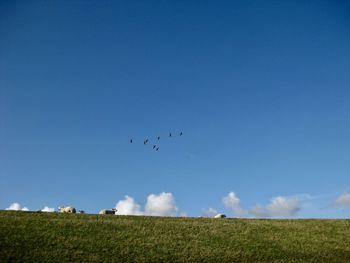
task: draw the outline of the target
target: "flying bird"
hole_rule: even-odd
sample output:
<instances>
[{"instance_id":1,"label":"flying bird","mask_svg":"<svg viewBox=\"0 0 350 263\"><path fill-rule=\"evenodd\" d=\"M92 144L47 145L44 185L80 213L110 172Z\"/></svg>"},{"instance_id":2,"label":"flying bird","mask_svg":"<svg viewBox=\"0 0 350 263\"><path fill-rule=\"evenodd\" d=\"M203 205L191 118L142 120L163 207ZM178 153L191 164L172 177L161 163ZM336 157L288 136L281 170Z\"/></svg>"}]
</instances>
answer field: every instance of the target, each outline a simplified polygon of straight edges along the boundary
<instances>
[{"instance_id":1,"label":"flying bird","mask_svg":"<svg viewBox=\"0 0 350 263\"><path fill-rule=\"evenodd\" d=\"M153 145L153 149L157 148L156 147L156 145Z\"/></svg>"},{"instance_id":2,"label":"flying bird","mask_svg":"<svg viewBox=\"0 0 350 263\"><path fill-rule=\"evenodd\" d=\"M183 134L183 132L180 132L180 136L184 135Z\"/></svg>"},{"instance_id":3,"label":"flying bird","mask_svg":"<svg viewBox=\"0 0 350 263\"><path fill-rule=\"evenodd\" d=\"M157 140L160 140L160 136L159 137L158 135Z\"/></svg>"},{"instance_id":4,"label":"flying bird","mask_svg":"<svg viewBox=\"0 0 350 263\"><path fill-rule=\"evenodd\" d=\"M159 147L157 147L156 150L157 152L159 149Z\"/></svg>"},{"instance_id":5,"label":"flying bird","mask_svg":"<svg viewBox=\"0 0 350 263\"><path fill-rule=\"evenodd\" d=\"M173 134L169 133L169 137L172 137L172 135Z\"/></svg>"},{"instance_id":6,"label":"flying bird","mask_svg":"<svg viewBox=\"0 0 350 263\"><path fill-rule=\"evenodd\" d=\"M133 141L134 140L130 139L130 143L133 143Z\"/></svg>"},{"instance_id":7,"label":"flying bird","mask_svg":"<svg viewBox=\"0 0 350 263\"><path fill-rule=\"evenodd\" d=\"M147 138L144 142L144 146L145 145L147 144L149 140Z\"/></svg>"}]
</instances>

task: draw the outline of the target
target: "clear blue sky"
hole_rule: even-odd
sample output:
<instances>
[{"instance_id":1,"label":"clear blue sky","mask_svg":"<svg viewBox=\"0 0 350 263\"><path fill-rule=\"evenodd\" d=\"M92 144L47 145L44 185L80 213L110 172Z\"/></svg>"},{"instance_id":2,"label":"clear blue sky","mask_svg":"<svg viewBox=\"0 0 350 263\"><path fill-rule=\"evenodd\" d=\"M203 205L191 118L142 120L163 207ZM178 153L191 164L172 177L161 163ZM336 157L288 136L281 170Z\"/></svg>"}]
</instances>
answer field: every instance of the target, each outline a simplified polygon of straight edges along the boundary
<instances>
[{"instance_id":1,"label":"clear blue sky","mask_svg":"<svg viewBox=\"0 0 350 263\"><path fill-rule=\"evenodd\" d=\"M113 206L126 195L132 196L142 207L149 194L172 193L180 210L196 217L209 207L229 213L222 203L222 198L232 191L238 196L244 209L250 209L257 204L267 205L273 197L308 196L308 205L303 204L298 217L327 217L350 216L350 210L327 209L337 196L350 192L350 3L346 1L82 1L0 1L0 208L4 209L15 201L33 210L67 204L92 212ZM145 138L153 139L161 135L160 151L156 152L142 144ZM165 138L168 133L184 132L182 137Z\"/></svg>"}]
</instances>

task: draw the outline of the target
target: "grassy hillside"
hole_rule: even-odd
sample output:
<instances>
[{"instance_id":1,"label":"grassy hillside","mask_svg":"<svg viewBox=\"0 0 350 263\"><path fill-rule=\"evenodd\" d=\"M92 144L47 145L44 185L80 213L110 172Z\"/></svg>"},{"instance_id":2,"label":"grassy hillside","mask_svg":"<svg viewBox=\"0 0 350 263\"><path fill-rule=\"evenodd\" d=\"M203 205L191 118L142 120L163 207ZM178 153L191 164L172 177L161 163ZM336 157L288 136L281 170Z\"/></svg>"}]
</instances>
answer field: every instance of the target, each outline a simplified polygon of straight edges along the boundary
<instances>
[{"instance_id":1,"label":"grassy hillside","mask_svg":"<svg viewBox=\"0 0 350 263\"><path fill-rule=\"evenodd\" d=\"M63 261L99 262L103 261L118 262L271 262L350 262L350 220L279 220L231 219L175 218L118 216L108 215L103 216L93 215L21 212L0 211L0 262L24 262L28 261L37 262Z\"/></svg>"}]
</instances>

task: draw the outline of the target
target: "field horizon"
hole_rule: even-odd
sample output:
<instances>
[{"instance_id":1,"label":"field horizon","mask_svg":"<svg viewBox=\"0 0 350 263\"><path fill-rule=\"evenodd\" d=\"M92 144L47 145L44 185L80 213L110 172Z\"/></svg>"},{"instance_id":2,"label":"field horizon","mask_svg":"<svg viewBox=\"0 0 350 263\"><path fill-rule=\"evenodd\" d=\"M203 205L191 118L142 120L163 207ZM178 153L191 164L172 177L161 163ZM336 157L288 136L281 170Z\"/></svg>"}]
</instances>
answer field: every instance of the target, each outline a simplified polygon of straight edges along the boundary
<instances>
[{"instance_id":1,"label":"field horizon","mask_svg":"<svg viewBox=\"0 0 350 263\"><path fill-rule=\"evenodd\" d=\"M0 262L102 262L244 262L350 262L350 219L248 219L228 218L224 219L177 217L122 216L87 214L68 214L13 211L0 211Z\"/></svg>"}]
</instances>

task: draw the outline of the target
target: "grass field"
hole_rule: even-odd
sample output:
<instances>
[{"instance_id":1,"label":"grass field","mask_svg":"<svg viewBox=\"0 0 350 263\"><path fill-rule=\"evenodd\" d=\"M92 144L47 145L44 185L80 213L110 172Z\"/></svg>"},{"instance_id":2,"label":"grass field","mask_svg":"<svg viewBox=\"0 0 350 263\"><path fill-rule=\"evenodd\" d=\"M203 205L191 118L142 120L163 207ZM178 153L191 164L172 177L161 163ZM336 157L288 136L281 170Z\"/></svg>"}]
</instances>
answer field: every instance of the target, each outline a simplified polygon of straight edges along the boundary
<instances>
[{"instance_id":1,"label":"grass field","mask_svg":"<svg viewBox=\"0 0 350 263\"><path fill-rule=\"evenodd\" d=\"M0 262L153 262L350 262L350 220L276 220L254 219L219 219L197 218L173 218L126 216L47 213L0 211Z\"/></svg>"}]
</instances>

